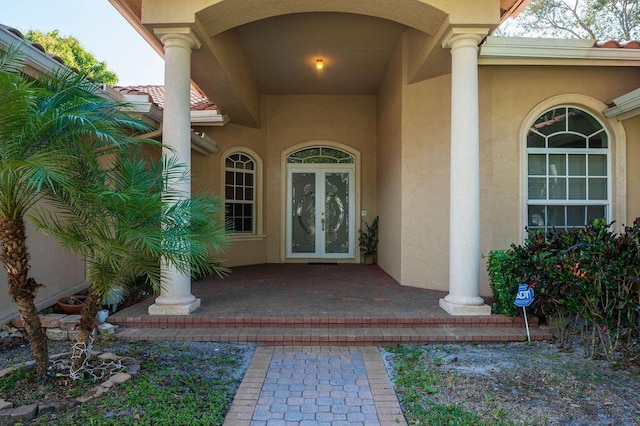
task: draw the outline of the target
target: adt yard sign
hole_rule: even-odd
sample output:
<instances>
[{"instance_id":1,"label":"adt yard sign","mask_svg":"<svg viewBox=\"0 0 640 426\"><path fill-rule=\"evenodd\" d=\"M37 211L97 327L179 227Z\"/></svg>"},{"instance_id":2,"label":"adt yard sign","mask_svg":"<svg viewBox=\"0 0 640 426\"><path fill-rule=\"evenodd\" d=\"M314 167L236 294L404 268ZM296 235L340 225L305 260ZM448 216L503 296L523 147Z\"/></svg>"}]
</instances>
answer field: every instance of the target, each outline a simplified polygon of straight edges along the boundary
<instances>
[{"instance_id":1,"label":"adt yard sign","mask_svg":"<svg viewBox=\"0 0 640 426\"><path fill-rule=\"evenodd\" d=\"M526 284L519 284L518 291L516 298L514 302L516 306L524 308L523 309L528 341L531 342L528 321L526 311L526 307L532 304L534 297L534 290Z\"/></svg>"},{"instance_id":2,"label":"adt yard sign","mask_svg":"<svg viewBox=\"0 0 640 426\"><path fill-rule=\"evenodd\" d=\"M528 284L519 284L518 291L514 304L519 307L526 307L532 304L534 297L534 292L533 288L529 288Z\"/></svg>"}]
</instances>

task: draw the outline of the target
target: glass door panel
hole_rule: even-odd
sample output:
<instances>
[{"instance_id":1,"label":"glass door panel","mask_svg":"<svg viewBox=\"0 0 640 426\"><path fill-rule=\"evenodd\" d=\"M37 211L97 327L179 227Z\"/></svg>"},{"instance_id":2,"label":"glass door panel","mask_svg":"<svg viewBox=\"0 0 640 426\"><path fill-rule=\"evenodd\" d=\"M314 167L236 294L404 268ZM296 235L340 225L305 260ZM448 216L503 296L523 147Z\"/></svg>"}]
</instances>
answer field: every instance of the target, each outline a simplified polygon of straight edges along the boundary
<instances>
[{"instance_id":1,"label":"glass door panel","mask_svg":"<svg viewBox=\"0 0 640 426\"><path fill-rule=\"evenodd\" d=\"M325 253L349 253L349 172L342 172L340 173L325 173L324 187L325 201L325 208L322 216L324 231L324 249Z\"/></svg>"},{"instance_id":2,"label":"glass door panel","mask_svg":"<svg viewBox=\"0 0 640 426\"><path fill-rule=\"evenodd\" d=\"M291 174L291 210L292 216L290 217L291 225L291 253L301 253L316 254L316 173L298 173L296 172Z\"/></svg>"},{"instance_id":3,"label":"glass door panel","mask_svg":"<svg viewBox=\"0 0 640 426\"><path fill-rule=\"evenodd\" d=\"M353 168L347 167L341 168L312 165L298 165L290 168L288 174L287 218L286 231L287 239L286 252L288 257L297 258L353 258L355 254L355 237L354 204L355 190L353 182Z\"/></svg>"}]
</instances>

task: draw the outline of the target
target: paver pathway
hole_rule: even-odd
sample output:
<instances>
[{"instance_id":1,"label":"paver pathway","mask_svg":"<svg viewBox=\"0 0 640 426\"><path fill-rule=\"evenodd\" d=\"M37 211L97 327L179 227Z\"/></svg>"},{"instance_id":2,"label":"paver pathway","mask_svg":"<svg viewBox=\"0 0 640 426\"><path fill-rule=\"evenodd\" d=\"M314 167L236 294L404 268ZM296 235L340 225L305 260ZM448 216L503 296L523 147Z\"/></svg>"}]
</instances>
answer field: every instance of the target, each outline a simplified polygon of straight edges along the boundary
<instances>
[{"instance_id":1,"label":"paver pathway","mask_svg":"<svg viewBox=\"0 0 640 426\"><path fill-rule=\"evenodd\" d=\"M244 425L258 426L287 425L407 425L377 347L300 346L272 347L260 346L256 351L224 422L227 426Z\"/></svg>"}]
</instances>

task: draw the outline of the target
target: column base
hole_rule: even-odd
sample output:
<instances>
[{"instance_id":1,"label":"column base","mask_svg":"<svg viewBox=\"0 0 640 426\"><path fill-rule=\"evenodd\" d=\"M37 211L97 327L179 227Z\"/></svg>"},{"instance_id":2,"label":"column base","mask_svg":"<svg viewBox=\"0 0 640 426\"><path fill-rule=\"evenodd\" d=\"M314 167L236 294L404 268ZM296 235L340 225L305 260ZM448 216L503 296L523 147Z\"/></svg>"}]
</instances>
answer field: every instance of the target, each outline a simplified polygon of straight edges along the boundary
<instances>
[{"instance_id":1,"label":"column base","mask_svg":"<svg viewBox=\"0 0 640 426\"><path fill-rule=\"evenodd\" d=\"M453 316L476 316L491 315L491 307L485 304L479 305L471 305L451 303L445 299L439 299L439 306L448 313Z\"/></svg>"},{"instance_id":2,"label":"column base","mask_svg":"<svg viewBox=\"0 0 640 426\"><path fill-rule=\"evenodd\" d=\"M167 304L157 303L157 302L149 306L148 311L149 315L188 315L200 307L201 303L201 299L193 299L190 303L172 304Z\"/></svg>"}]
</instances>

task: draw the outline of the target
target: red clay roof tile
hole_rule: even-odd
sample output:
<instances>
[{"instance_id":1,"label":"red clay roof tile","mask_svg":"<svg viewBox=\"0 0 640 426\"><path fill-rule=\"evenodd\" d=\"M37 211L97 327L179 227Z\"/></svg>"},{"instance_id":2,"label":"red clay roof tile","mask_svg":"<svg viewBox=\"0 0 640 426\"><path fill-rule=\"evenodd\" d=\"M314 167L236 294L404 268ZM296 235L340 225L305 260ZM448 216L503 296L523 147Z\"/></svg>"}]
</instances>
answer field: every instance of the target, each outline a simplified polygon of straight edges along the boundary
<instances>
[{"instance_id":1,"label":"red clay roof tile","mask_svg":"<svg viewBox=\"0 0 640 426\"><path fill-rule=\"evenodd\" d=\"M149 95L151 100L160 108L164 108L164 86L160 85L143 85L141 86L114 86L114 89L123 94L145 94ZM195 90L191 88L190 96L191 110L218 110L217 106L206 97Z\"/></svg>"},{"instance_id":2,"label":"red clay roof tile","mask_svg":"<svg viewBox=\"0 0 640 426\"><path fill-rule=\"evenodd\" d=\"M605 41L597 41L594 45L594 47L601 48L614 48L635 49L640 49L640 40L621 41L615 40L607 40Z\"/></svg>"}]
</instances>

